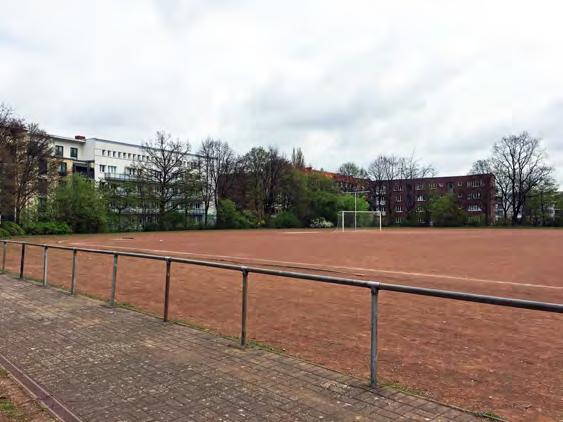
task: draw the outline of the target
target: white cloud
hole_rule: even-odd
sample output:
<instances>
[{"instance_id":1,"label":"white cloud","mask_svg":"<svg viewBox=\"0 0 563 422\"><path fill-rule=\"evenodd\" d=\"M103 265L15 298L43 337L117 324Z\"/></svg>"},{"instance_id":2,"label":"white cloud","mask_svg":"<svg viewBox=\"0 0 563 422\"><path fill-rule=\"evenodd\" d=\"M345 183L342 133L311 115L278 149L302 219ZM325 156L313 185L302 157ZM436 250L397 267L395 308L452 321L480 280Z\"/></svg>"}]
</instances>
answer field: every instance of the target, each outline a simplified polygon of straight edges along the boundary
<instances>
[{"instance_id":1,"label":"white cloud","mask_svg":"<svg viewBox=\"0 0 563 422\"><path fill-rule=\"evenodd\" d=\"M563 8L555 1L522 2L505 0L493 2L477 1L295 1L149 1L43 2L18 0L3 2L0 20L0 99L52 132L66 135L81 134L139 142L161 128L194 142L208 135L228 140L241 153L253 145L276 145L288 153L294 145L303 147L308 163L331 170L347 159L366 165L378 153L415 154L436 166L442 174L466 173L473 160L486 156L492 143L501 136L525 130L542 137L563 185L563 77L563 57L560 53L563 31L558 21Z\"/></svg>"}]
</instances>

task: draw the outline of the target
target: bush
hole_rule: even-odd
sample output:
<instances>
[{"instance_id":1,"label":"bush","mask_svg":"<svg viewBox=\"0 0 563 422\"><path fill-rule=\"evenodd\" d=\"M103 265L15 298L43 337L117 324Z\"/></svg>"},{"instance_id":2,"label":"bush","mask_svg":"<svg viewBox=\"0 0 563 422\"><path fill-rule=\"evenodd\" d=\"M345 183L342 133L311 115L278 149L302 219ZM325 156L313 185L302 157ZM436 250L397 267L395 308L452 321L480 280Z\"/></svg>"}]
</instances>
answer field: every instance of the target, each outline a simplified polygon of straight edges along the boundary
<instances>
[{"instance_id":1,"label":"bush","mask_svg":"<svg viewBox=\"0 0 563 422\"><path fill-rule=\"evenodd\" d=\"M322 217L312 219L309 226L312 228L333 228L334 224L331 222Z\"/></svg>"},{"instance_id":2,"label":"bush","mask_svg":"<svg viewBox=\"0 0 563 422\"><path fill-rule=\"evenodd\" d=\"M430 205L430 213L433 225L440 227L463 226L467 218L465 211L460 209L455 198L451 195L445 195L432 201Z\"/></svg>"},{"instance_id":3,"label":"bush","mask_svg":"<svg viewBox=\"0 0 563 422\"><path fill-rule=\"evenodd\" d=\"M69 226L65 223L59 222L38 222L36 223L30 223L26 228L27 234L38 235L57 235L68 234L73 233Z\"/></svg>"},{"instance_id":4,"label":"bush","mask_svg":"<svg viewBox=\"0 0 563 422\"><path fill-rule=\"evenodd\" d=\"M10 237L10 233L6 230L0 227L0 239L4 239Z\"/></svg>"},{"instance_id":5,"label":"bush","mask_svg":"<svg viewBox=\"0 0 563 422\"><path fill-rule=\"evenodd\" d=\"M1 228L7 232L10 236L21 236L25 235L25 231L17 224L13 222L9 221L5 221L0 225L0 229Z\"/></svg>"},{"instance_id":6,"label":"bush","mask_svg":"<svg viewBox=\"0 0 563 422\"><path fill-rule=\"evenodd\" d=\"M217 221L216 228L248 228L252 226L248 216L244 214L237 210L234 202L228 199L224 199L219 202L217 212Z\"/></svg>"},{"instance_id":7,"label":"bush","mask_svg":"<svg viewBox=\"0 0 563 422\"><path fill-rule=\"evenodd\" d=\"M478 214L480 215L468 216L467 219L466 224L469 226L479 227L481 226L485 226L486 224L486 216L483 214Z\"/></svg>"},{"instance_id":8,"label":"bush","mask_svg":"<svg viewBox=\"0 0 563 422\"><path fill-rule=\"evenodd\" d=\"M298 228L303 226L297 216L292 212L288 211L284 211L274 216L270 221L268 226L275 228Z\"/></svg>"},{"instance_id":9,"label":"bush","mask_svg":"<svg viewBox=\"0 0 563 422\"><path fill-rule=\"evenodd\" d=\"M101 192L96 187L95 183L79 174L74 173L70 178L65 179L65 183L59 183L51 200L52 214L52 220L65 222L70 226L73 232L80 233L85 233L102 232L106 230L107 224L107 206L106 201Z\"/></svg>"}]
</instances>

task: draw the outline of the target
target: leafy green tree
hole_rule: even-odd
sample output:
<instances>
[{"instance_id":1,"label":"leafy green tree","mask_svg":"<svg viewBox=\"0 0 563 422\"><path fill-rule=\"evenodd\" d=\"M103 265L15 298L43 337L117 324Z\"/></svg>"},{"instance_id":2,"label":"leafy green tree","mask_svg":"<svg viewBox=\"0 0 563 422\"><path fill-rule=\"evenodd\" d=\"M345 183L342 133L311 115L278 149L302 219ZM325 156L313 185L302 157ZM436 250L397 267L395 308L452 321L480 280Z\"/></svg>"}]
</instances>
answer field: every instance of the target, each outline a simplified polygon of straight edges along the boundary
<instances>
[{"instance_id":1,"label":"leafy green tree","mask_svg":"<svg viewBox=\"0 0 563 422\"><path fill-rule=\"evenodd\" d=\"M251 225L247 217L237 209L235 204L232 200L228 199L223 199L219 201L217 212L217 222L216 226L219 228L249 228Z\"/></svg>"},{"instance_id":2,"label":"leafy green tree","mask_svg":"<svg viewBox=\"0 0 563 422\"><path fill-rule=\"evenodd\" d=\"M433 199L430 205L430 214L433 225L446 227L449 226L460 226L464 224L467 218L466 213L459 207L455 198L453 195L449 194Z\"/></svg>"},{"instance_id":3,"label":"leafy green tree","mask_svg":"<svg viewBox=\"0 0 563 422\"><path fill-rule=\"evenodd\" d=\"M341 165L338 170L338 173L356 178L367 178L368 174L365 169L361 168L356 164L352 162L346 162Z\"/></svg>"},{"instance_id":4,"label":"leafy green tree","mask_svg":"<svg viewBox=\"0 0 563 422\"><path fill-rule=\"evenodd\" d=\"M558 190L558 186L552 178L547 178L529 193L524 210L524 214L526 221L530 224L543 226L553 224L554 212L560 198Z\"/></svg>"},{"instance_id":5,"label":"leafy green tree","mask_svg":"<svg viewBox=\"0 0 563 422\"><path fill-rule=\"evenodd\" d=\"M59 221L68 224L73 232L80 233L101 232L106 230L107 224L107 205L105 197L100 190L98 190L94 182L78 174L73 174L72 176L60 182L50 200L51 218L55 221Z\"/></svg>"}]
</instances>

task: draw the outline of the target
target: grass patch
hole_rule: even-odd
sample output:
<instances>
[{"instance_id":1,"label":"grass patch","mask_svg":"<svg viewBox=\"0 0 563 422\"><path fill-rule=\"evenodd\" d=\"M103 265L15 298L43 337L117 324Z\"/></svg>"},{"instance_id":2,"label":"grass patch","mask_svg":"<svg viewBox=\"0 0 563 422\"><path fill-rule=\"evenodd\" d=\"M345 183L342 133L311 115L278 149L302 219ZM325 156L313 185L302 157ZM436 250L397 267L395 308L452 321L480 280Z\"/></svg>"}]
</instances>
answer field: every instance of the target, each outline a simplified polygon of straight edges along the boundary
<instances>
[{"instance_id":1,"label":"grass patch","mask_svg":"<svg viewBox=\"0 0 563 422\"><path fill-rule=\"evenodd\" d=\"M486 418L493 420L500 421L505 421L505 419L491 411L486 411L482 412L475 412L476 415L481 417Z\"/></svg>"},{"instance_id":2,"label":"grass patch","mask_svg":"<svg viewBox=\"0 0 563 422\"><path fill-rule=\"evenodd\" d=\"M24 420L24 416L16 407L12 401L8 398L4 396L0 395L0 415L5 416L9 420L17 421Z\"/></svg>"}]
</instances>

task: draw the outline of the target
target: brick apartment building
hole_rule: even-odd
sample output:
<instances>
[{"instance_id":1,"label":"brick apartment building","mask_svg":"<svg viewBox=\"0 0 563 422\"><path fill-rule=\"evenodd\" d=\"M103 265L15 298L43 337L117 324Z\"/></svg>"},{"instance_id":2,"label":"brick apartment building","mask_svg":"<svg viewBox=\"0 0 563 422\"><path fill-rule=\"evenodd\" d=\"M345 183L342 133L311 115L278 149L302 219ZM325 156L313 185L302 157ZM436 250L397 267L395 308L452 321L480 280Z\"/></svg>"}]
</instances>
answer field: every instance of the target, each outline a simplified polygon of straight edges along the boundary
<instances>
[{"instance_id":1,"label":"brick apartment building","mask_svg":"<svg viewBox=\"0 0 563 422\"><path fill-rule=\"evenodd\" d=\"M496 196L495 179L493 174L485 174L462 176L438 177L431 177L415 179L406 179L373 181L368 179L361 179L336 173L314 170L306 167L305 172L321 174L334 180L342 191L370 191L365 195L373 210L380 211L387 217L388 223L401 224L410 218L412 222L420 224L429 224L427 208L429 200L434 196L450 194L456 199L459 206L466 212L470 219L478 219L488 225L494 223L496 216Z\"/></svg>"}]
</instances>

